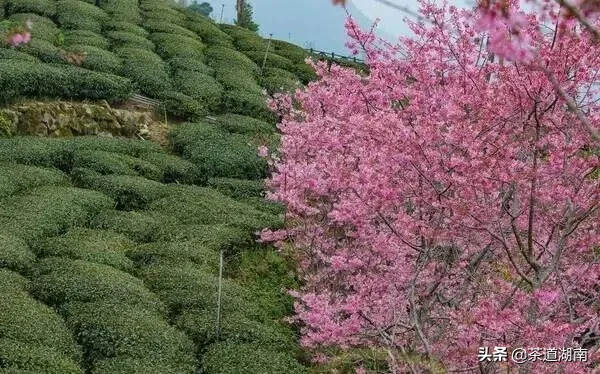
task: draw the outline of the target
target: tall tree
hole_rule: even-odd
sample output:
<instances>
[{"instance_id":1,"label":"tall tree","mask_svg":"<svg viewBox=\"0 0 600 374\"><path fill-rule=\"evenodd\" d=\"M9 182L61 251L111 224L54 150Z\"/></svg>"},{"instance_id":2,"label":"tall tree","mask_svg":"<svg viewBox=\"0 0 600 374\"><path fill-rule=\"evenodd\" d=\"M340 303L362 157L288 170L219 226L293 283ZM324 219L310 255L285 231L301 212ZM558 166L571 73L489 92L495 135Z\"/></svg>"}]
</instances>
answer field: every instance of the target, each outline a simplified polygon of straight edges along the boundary
<instances>
[{"instance_id":1,"label":"tall tree","mask_svg":"<svg viewBox=\"0 0 600 374\"><path fill-rule=\"evenodd\" d=\"M506 7L483 13L421 0L421 21L409 23L415 38L403 38L397 46L377 42L372 32L362 32L350 18L347 25L351 48L364 51L370 67L368 77L351 70L319 63L317 69L320 79L292 97L283 96L272 106L282 108L282 141L269 185L271 198L287 205L286 229L262 234L265 240L287 240L286 248L294 247L304 284L296 294L296 318L302 329L304 345L322 353L330 346L372 348L386 351L392 373L461 372L486 374L516 370L523 373L586 373L600 363L598 352L585 360L566 357L589 347L592 354L600 345L600 154L597 133L600 128L600 91L597 86L600 50L594 33L578 25L572 15L546 1L542 10L523 12L517 0L497 2ZM555 348L561 355L560 367L531 357L529 347ZM508 357L493 355L494 347L505 347Z\"/></svg>"},{"instance_id":2,"label":"tall tree","mask_svg":"<svg viewBox=\"0 0 600 374\"><path fill-rule=\"evenodd\" d=\"M236 4L237 18L235 24L241 27L248 29L252 31L258 31L259 27L253 20L253 9L250 3L244 0L237 0Z\"/></svg>"},{"instance_id":3,"label":"tall tree","mask_svg":"<svg viewBox=\"0 0 600 374\"><path fill-rule=\"evenodd\" d=\"M197 0L194 0L193 4L189 6L189 9L196 12L200 13L207 17L212 13L213 9L211 5L207 2L204 2L199 4Z\"/></svg>"}]
</instances>

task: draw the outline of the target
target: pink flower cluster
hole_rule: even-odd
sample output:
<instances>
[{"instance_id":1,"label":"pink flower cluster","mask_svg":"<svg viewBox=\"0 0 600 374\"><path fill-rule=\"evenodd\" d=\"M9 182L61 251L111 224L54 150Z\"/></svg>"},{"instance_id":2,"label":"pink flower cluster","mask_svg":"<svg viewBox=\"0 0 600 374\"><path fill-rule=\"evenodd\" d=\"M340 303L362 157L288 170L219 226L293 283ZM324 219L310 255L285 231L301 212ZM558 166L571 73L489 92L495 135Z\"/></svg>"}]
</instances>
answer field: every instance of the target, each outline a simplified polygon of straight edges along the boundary
<instances>
[{"instance_id":1,"label":"pink flower cluster","mask_svg":"<svg viewBox=\"0 0 600 374\"><path fill-rule=\"evenodd\" d=\"M29 43L31 39L31 33L27 31L19 33L15 33L11 35L7 38L8 43L14 47L17 47L21 45Z\"/></svg>"}]
</instances>

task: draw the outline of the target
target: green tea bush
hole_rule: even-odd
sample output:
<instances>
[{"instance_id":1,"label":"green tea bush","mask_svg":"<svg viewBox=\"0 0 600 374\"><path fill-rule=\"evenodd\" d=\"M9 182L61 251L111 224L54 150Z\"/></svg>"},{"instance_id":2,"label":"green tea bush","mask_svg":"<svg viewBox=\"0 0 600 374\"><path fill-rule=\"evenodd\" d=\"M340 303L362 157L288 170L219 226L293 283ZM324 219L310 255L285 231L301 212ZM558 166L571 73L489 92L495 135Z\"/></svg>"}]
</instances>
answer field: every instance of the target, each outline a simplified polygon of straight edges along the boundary
<instances>
[{"instance_id":1,"label":"green tea bush","mask_svg":"<svg viewBox=\"0 0 600 374\"><path fill-rule=\"evenodd\" d=\"M198 35L192 31L178 25L166 22L161 20L150 19L143 23L144 28L152 33L161 33L176 34L195 39L196 40L198 39Z\"/></svg>"},{"instance_id":2,"label":"green tea bush","mask_svg":"<svg viewBox=\"0 0 600 374\"><path fill-rule=\"evenodd\" d=\"M57 20L63 29L77 29L88 30L100 33L102 28L102 24L108 20L108 16L106 12L99 8L91 4L82 1L74 0L62 0L57 2L56 6L60 11L57 12Z\"/></svg>"},{"instance_id":3,"label":"green tea bush","mask_svg":"<svg viewBox=\"0 0 600 374\"><path fill-rule=\"evenodd\" d=\"M6 163L16 163L34 166L49 167L55 167L64 170L70 167L71 161L66 146L67 142L61 139L53 139L37 137L15 137L11 138L0 138L0 161ZM32 170L21 169L25 173ZM10 192L9 189L4 191Z\"/></svg>"},{"instance_id":4,"label":"green tea bush","mask_svg":"<svg viewBox=\"0 0 600 374\"><path fill-rule=\"evenodd\" d=\"M264 188L264 182L260 180L248 180L228 178L217 178L209 178L207 186L235 199L241 199L249 197L262 197Z\"/></svg>"},{"instance_id":5,"label":"green tea bush","mask_svg":"<svg viewBox=\"0 0 600 374\"><path fill-rule=\"evenodd\" d=\"M172 241L176 242L191 241L201 246L214 251L224 250L228 253L238 252L251 246L253 242L253 233L242 228L229 226L225 224L216 224L202 225L189 224L185 225L178 225L162 235L156 240Z\"/></svg>"},{"instance_id":6,"label":"green tea bush","mask_svg":"<svg viewBox=\"0 0 600 374\"><path fill-rule=\"evenodd\" d=\"M268 134L274 133L276 129L273 125L268 123L251 117L234 114L224 114L216 117L216 125L221 129L225 130L230 133L251 135Z\"/></svg>"},{"instance_id":7,"label":"green tea bush","mask_svg":"<svg viewBox=\"0 0 600 374\"><path fill-rule=\"evenodd\" d=\"M172 90L171 80L165 63L156 55L151 52L140 49L127 48L117 50L117 54L123 59L123 64L122 75L129 78L135 82L142 93L152 97L160 97L164 92Z\"/></svg>"},{"instance_id":8,"label":"green tea bush","mask_svg":"<svg viewBox=\"0 0 600 374\"><path fill-rule=\"evenodd\" d=\"M170 195L150 204L149 209L155 212L175 217L183 224L228 224L254 231L260 230L266 227L281 226L281 220L277 217L258 211L248 205L238 202L214 190L200 187L184 185L180 186L172 186Z\"/></svg>"},{"instance_id":9,"label":"green tea bush","mask_svg":"<svg viewBox=\"0 0 600 374\"><path fill-rule=\"evenodd\" d=\"M256 33L244 28L235 25L221 24L220 26L223 31L231 36L234 40L234 44L238 50L247 51L247 50L266 51L268 42L262 38Z\"/></svg>"},{"instance_id":10,"label":"green tea bush","mask_svg":"<svg viewBox=\"0 0 600 374\"><path fill-rule=\"evenodd\" d=\"M296 64L304 64L305 59L309 56L309 53L302 48L294 44L279 40L271 40L271 46L275 52L279 55L284 57L292 61Z\"/></svg>"},{"instance_id":11,"label":"green tea bush","mask_svg":"<svg viewBox=\"0 0 600 374\"><path fill-rule=\"evenodd\" d=\"M147 22L149 20L159 20L164 22L181 26L185 26L186 22L186 16L182 13L172 8L163 2L162 4L146 4L142 3L140 7L142 10L143 15Z\"/></svg>"},{"instance_id":12,"label":"green tea bush","mask_svg":"<svg viewBox=\"0 0 600 374\"><path fill-rule=\"evenodd\" d=\"M67 144L74 152L80 152L85 150L90 151L100 151L123 154L135 157L148 152L163 152L162 148L156 143L149 141L115 137L87 136L81 136L70 139Z\"/></svg>"},{"instance_id":13,"label":"green tea bush","mask_svg":"<svg viewBox=\"0 0 600 374\"><path fill-rule=\"evenodd\" d=\"M104 29L108 31L117 31L124 32L132 34L145 38L149 36L149 32L142 27L136 24L122 21L111 20L104 25Z\"/></svg>"},{"instance_id":14,"label":"green tea bush","mask_svg":"<svg viewBox=\"0 0 600 374\"><path fill-rule=\"evenodd\" d=\"M104 175L115 174L122 175L141 176L145 178L157 181L163 180L164 174L162 169L147 161L124 154L103 151L87 150L76 150L73 156L73 168L84 168L89 169Z\"/></svg>"},{"instance_id":15,"label":"green tea bush","mask_svg":"<svg viewBox=\"0 0 600 374\"><path fill-rule=\"evenodd\" d=\"M203 183L205 178L200 174L198 168L191 162L176 156L163 153L149 152L138 156L142 159L158 167L162 174L163 175L162 182L167 183L198 184Z\"/></svg>"},{"instance_id":16,"label":"green tea bush","mask_svg":"<svg viewBox=\"0 0 600 374\"><path fill-rule=\"evenodd\" d=\"M108 13L112 22L124 22L137 25L141 23L142 19L141 14L138 8L137 0L103 0L100 4L100 8L101 8L107 13Z\"/></svg>"},{"instance_id":17,"label":"green tea bush","mask_svg":"<svg viewBox=\"0 0 600 374\"><path fill-rule=\"evenodd\" d=\"M105 50L108 50L110 47L110 43L107 39L100 35L94 32L86 30L69 30L64 33L64 46L83 45L95 47Z\"/></svg>"},{"instance_id":18,"label":"green tea bush","mask_svg":"<svg viewBox=\"0 0 600 374\"><path fill-rule=\"evenodd\" d=\"M191 264L182 264L172 265L162 263L148 266L141 270L141 276L147 286L156 293L167 306L171 316L176 316L187 310L210 311L216 312L218 277L207 272L203 269ZM243 288L229 279L222 279L222 307L223 315L242 311L249 318L260 320L264 315L262 309L252 300L252 296Z\"/></svg>"},{"instance_id":19,"label":"green tea bush","mask_svg":"<svg viewBox=\"0 0 600 374\"><path fill-rule=\"evenodd\" d=\"M292 61L286 58L271 52L268 52L265 67L273 68L277 68L289 71L294 71L294 65ZM258 65L262 66L265 56L265 51L247 51L243 53L247 56Z\"/></svg>"},{"instance_id":20,"label":"green tea bush","mask_svg":"<svg viewBox=\"0 0 600 374\"><path fill-rule=\"evenodd\" d=\"M27 62L39 63L41 61L37 57L12 49L0 48L0 60L19 60Z\"/></svg>"},{"instance_id":21,"label":"green tea bush","mask_svg":"<svg viewBox=\"0 0 600 374\"><path fill-rule=\"evenodd\" d=\"M205 49L205 45L197 39L177 34L161 33L152 33L150 39L156 46L157 53L165 60L176 57L183 58L191 58L200 60L204 60L203 50Z\"/></svg>"},{"instance_id":22,"label":"green tea bush","mask_svg":"<svg viewBox=\"0 0 600 374\"><path fill-rule=\"evenodd\" d=\"M39 257L63 257L111 266L113 268L127 272L132 272L134 268L133 262L126 256L126 252L134 247L134 243L129 239L121 234L106 230L95 230L83 228L76 228L61 236L44 239L39 243L35 245L35 251Z\"/></svg>"},{"instance_id":23,"label":"green tea bush","mask_svg":"<svg viewBox=\"0 0 600 374\"><path fill-rule=\"evenodd\" d=\"M159 314L150 309L141 309L125 303L71 303L63 308L63 314L66 318L68 324L78 337L78 341L84 348L85 356L89 366L94 367L96 361L112 358L116 360L133 358L148 359L148 365L158 365L177 368L180 374L195 374L196 362L193 343L184 334L168 324L166 320ZM119 367L115 361L113 367Z\"/></svg>"},{"instance_id":24,"label":"green tea bush","mask_svg":"<svg viewBox=\"0 0 600 374\"><path fill-rule=\"evenodd\" d=\"M27 374L39 373L50 374L83 374L84 372L78 365L76 361L57 352L53 347L34 345L5 338L0 338L0 361L2 364L2 369L0 369L0 373Z\"/></svg>"},{"instance_id":25,"label":"green tea bush","mask_svg":"<svg viewBox=\"0 0 600 374\"><path fill-rule=\"evenodd\" d=\"M273 95L277 93L288 92L295 92L295 90L302 87L300 81L296 78L290 79L286 76L271 74L261 77L260 82L261 86L265 88L268 94Z\"/></svg>"},{"instance_id":26,"label":"green tea bush","mask_svg":"<svg viewBox=\"0 0 600 374\"><path fill-rule=\"evenodd\" d=\"M289 335L284 334L274 323L263 323L251 320L246 318L243 311L228 314L224 314L221 320L220 329L220 340L230 343L251 343L258 347L269 347L274 351L291 351L295 348L293 338ZM184 311L176 320L176 326L194 341L198 347L205 348L217 341L216 330L216 317L212 310L208 311Z\"/></svg>"},{"instance_id":27,"label":"green tea bush","mask_svg":"<svg viewBox=\"0 0 600 374\"><path fill-rule=\"evenodd\" d=\"M223 86L227 91L236 90L243 91L257 95L262 95L263 89L252 75L242 69L237 68L233 65L226 65L215 68L215 74L216 78Z\"/></svg>"},{"instance_id":28,"label":"green tea bush","mask_svg":"<svg viewBox=\"0 0 600 374\"><path fill-rule=\"evenodd\" d=\"M0 198L2 198L16 194L25 190L46 185L65 186L69 186L70 182L68 176L60 171L55 169L49 169L9 163L0 163Z\"/></svg>"},{"instance_id":29,"label":"green tea bush","mask_svg":"<svg viewBox=\"0 0 600 374\"><path fill-rule=\"evenodd\" d=\"M100 229L111 230L125 235L129 238L137 242L142 243L152 242L168 235L169 231L180 224L175 217L169 216L154 212L118 211L113 210L100 213L92 222L90 226Z\"/></svg>"},{"instance_id":30,"label":"green tea bush","mask_svg":"<svg viewBox=\"0 0 600 374\"><path fill-rule=\"evenodd\" d=\"M151 203L168 195L171 192L167 185L140 177L136 176L122 175L94 175L88 174L80 177L80 183L87 188L99 191L112 198L117 202L116 208L120 210L130 210L143 209Z\"/></svg>"},{"instance_id":31,"label":"green tea bush","mask_svg":"<svg viewBox=\"0 0 600 374\"><path fill-rule=\"evenodd\" d=\"M222 104L222 112L245 115L271 123L276 123L276 115L271 111L267 105L265 96L256 93L250 92L240 89L228 91L223 95Z\"/></svg>"},{"instance_id":32,"label":"green tea bush","mask_svg":"<svg viewBox=\"0 0 600 374\"><path fill-rule=\"evenodd\" d=\"M20 23L24 23L29 19L32 23L32 38L45 40L53 44L57 42L57 38L60 32L60 31L54 22L50 18L33 13L15 13L9 17L9 19Z\"/></svg>"},{"instance_id":33,"label":"green tea bush","mask_svg":"<svg viewBox=\"0 0 600 374\"><path fill-rule=\"evenodd\" d=\"M30 345L37 345L51 347L62 354L77 360L81 354L64 322L54 310L31 297L25 290L8 292L3 294L3 301L0 305L0 337L17 341ZM5 278L0 272L0 279Z\"/></svg>"},{"instance_id":34,"label":"green tea bush","mask_svg":"<svg viewBox=\"0 0 600 374\"><path fill-rule=\"evenodd\" d=\"M212 345L203 356L202 367L204 373L211 374L263 373L276 374L293 374L308 373L307 369L300 364L292 355L272 350L266 347L262 347L249 343L236 344L227 342ZM222 359L227 356L227 360Z\"/></svg>"},{"instance_id":35,"label":"green tea bush","mask_svg":"<svg viewBox=\"0 0 600 374\"><path fill-rule=\"evenodd\" d=\"M149 51L155 51L155 45L149 40L144 37L138 34L125 31L110 31L105 34L107 38L111 41L113 48L132 48L141 49Z\"/></svg>"},{"instance_id":36,"label":"green tea bush","mask_svg":"<svg viewBox=\"0 0 600 374\"><path fill-rule=\"evenodd\" d=\"M93 368L90 374L182 374L181 369L175 366L164 364L159 361L157 362L150 357L138 358L118 357L102 360L95 363Z\"/></svg>"},{"instance_id":37,"label":"green tea bush","mask_svg":"<svg viewBox=\"0 0 600 374\"><path fill-rule=\"evenodd\" d=\"M170 114L176 117L183 118L197 118L202 117L208 114L208 109L205 104L189 96L177 91L164 91L157 97L160 99L162 107Z\"/></svg>"},{"instance_id":38,"label":"green tea bush","mask_svg":"<svg viewBox=\"0 0 600 374\"><path fill-rule=\"evenodd\" d=\"M56 2L52 0L5 0L5 6L8 11L8 14L21 13L34 13L43 16L52 17L56 12Z\"/></svg>"},{"instance_id":39,"label":"green tea bush","mask_svg":"<svg viewBox=\"0 0 600 374\"><path fill-rule=\"evenodd\" d=\"M115 203L108 197L98 192L68 187L60 187L49 186L32 189L28 195L20 195L0 200L0 231L11 234L22 238L31 244L46 236L59 235L72 227L87 225L92 217L102 210L112 208Z\"/></svg>"},{"instance_id":40,"label":"green tea bush","mask_svg":"<svg viewBox=\"0 0 600 374\"><path fill-rule=\"evenodd\" d=\"M53 257L40 260L37 269L37 273L32 280L32 292L35 297L50 305L57 307L67 303L78 302L86 303L95 301L110 302L116 302L123 305L127 304L148 310L161 311L163 306L156 296L147 289L142 281L126 273L106 265L71 259Z\"/></svg>"},{"instance_id":41,"label":"green tea bush","mask_svg":"<svg viewBox=\"0 0 600 374\"><path fill-rule=\"evenodd\" d=\"M195 164L208 176L218 176L247 179L265 178L267 174L267 162L257 154L257 148L249 143L249 136L238 134L228 134L214 125L202 124L192 124L188 123L180 126L171 133L175 150Z\"/></svg>"},{"instance_id":42,"label":"green tea bush","mask_svg":"<svg viewBox=\"0 0 600 374\"><path fill-rule=\"evenodd\" d=\"M83 99L104 99L112 101L117 101L130 97L133 88L129 80L112 74L94 72L74 66L65 66L29 63L21 61L12 61L2 60L0 64L0 86L4 88L0 93L0 100L8 100L23 96Z\"/></svg>"},{"instance_id":43,"label":"green tea bush","mask_svg":"<svg viewBox=\"0 0 600 374\"><path fill-rule=\"evenodd\" d=\"M28 292L30 288L31 282L26 278L22 275L10 270L4 268L0 268L0 292L7 297L16 294L20 294L24 292Z\"/></svg>"},{"instance_id":44,"label":"green tea bush","mask_svg":"<svg viewBox=\"0 0 600 374\"><path fill-rule=\"evenodd\" d=\"M215 46L206 49L205 53L208 65L216 69L221 67L230 67L230 69L237 69L249 73L250 75L257 76L260 74L260 67L246 56L242 53L230 48Z\"/></svg>"},{"instance_id":45,"label":"green tea bush","mask_svg":"<svg viewBox=\"0 0 600 374\"><path fill-rule=\"evenodd\" d=\"M84 68L96 71L116 74L120 72L122 68L122 61L113 53L103 49L92 46L82 45L71 45L66 49L70 52L74 52L79 54L83 54L86 56L81 65Z\"/></svg>"},{"instance_id":46,"label":"green tea bush","mask_svg":"<svg viewBox=\"0 0 600 374\"><path fill-rule=\"evenodd\" d=\"M37 58L43 62L50 63L65 63L66 61L64 55L60 49L56 47L53 43L42 39L37 39L35 38L25 45L20 47L19 50L23 52L31 55Z\"/></svg>"},{"instance_id":47,"label":"green tea bush","mask_svg":"<svg viewBox=\"0 0 600 374\"><path fill-rule=\"evenodd\" d=\"M317 79L317 75L313 67L305 63L299 63L301 64L296 64L295 67L294 72L303 84L307 84Z\"/></svg>"},{"instance_id":48,"label":"green tea bush","mask_svg":"<svg viewBox=\"0 0 600 374\"><path fill-rule=\"evenodd\" d=\"M219 46L233 48L233 38L219 29L211 20L196 13L187 12L188 16L188 20L185 24L186 28L194 32L202 38L203 42L211 46Z\"/></svg>"},{"instance_id":49,"label":"green tea bush","mask_svg":"<svg viewBox=\"0 0 600 374\"><path fill-rule=\"evenodd\" d=\"M219 253L203 246L199 243L195 241L181 241L177 242L159 242L140 245L128 251L127 255L136 262L137 266L144 267L156 263L165 263L175 265L183 264L190 262L210 273L218 273L219 265Z\"/></svg>"},{"instance_id":50,"label":"green tea bush","mask_svg":"<svg viewBox=\"0 0 600 374\"><path fill-rule=\"evenodd\" d=\"M174 74L173 79L174 84L183 94L187 95L200 102L211 111L215 111L219 108L224 90L222 86L212 77L208 75L191 71L181 71Z\"/></svg>"},{"instance_id":51,"label":"green tea bush","mask_svg":"<svg viewBox=\"0 0 600 374\"><path fill-rule=\"evenodd\" d=\"M173 58L168 61L172 74L179 72L190 72L188 71L196 72L208 75L214 75L214 70L203 63L203 62L193 58Z\"/></svg>"},{"instance_id":52,"label":"green tea bush","mask_svg":"<svg viewBox=\"0 0 600 374\"><path fill-rule=\"evenodd\" d=\"M26 242L19 238L9 234L4 234L0 231L0 241L3 247L0 253L0 268L6 268L21 273L30 273L36 258L35 254L30 250Z\"/></svg>"}]
</instances>

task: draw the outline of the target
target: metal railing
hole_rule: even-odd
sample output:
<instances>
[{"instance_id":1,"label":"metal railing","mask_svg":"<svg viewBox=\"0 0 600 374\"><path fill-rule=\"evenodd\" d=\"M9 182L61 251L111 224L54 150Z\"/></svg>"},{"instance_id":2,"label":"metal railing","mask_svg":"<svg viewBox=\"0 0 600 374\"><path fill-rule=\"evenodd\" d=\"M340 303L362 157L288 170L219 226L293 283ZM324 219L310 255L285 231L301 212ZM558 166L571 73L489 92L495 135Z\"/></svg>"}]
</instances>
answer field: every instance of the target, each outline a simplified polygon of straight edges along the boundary
<instances>
[{"instance_id":1,"label":"metal railing","mask_svg":"<svg viewBox=\"0 0 600 374\"><path fill-rule=\"evenodd\" d=\"M364 60L353 56L352 57L348 56L340 55L333 52L328 52L317 50L312 48L308 49L304 49L312 55L317 56L324 59L333 60L341 60L349 62L364 64Z\"/></svg>"},{"instance_id":2,"label":"metal railing","mask_svg":"<svg viewBox=\"0 0 600 374\"><path fill-rule=\"evenodd\" d=\"M130 100L138 104L144 105L155 109L159 107L162 103L158 100L149 98L139 94L135 94L130 97Z\"/></svg>"}]
</instances>

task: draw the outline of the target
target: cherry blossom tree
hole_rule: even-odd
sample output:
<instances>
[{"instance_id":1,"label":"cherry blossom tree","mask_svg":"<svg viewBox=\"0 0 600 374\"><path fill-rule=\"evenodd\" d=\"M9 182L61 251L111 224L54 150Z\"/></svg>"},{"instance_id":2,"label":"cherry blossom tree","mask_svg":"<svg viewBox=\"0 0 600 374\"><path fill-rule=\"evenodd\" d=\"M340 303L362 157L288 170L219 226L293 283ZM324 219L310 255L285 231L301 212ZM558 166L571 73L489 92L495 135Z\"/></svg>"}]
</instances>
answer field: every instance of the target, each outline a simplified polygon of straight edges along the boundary
<instances>
[{"instance_id":1,"label":"cherry blossom tree","mask_svg":"<svg viewBox=\"0 0 600 374\"><path fill-rule=\"evenodd\" d=\"M369 66L369 74L322 63L314 64L320 79L289 96L281 96L271 104L282 114L280 150L271 159L273 174L268 183L270 198L287 205L285 230L262 232L262 239L293 248L304 283L296 293L296 321L301 327L303 345L320 353L325 347L373 347L387 352L389 371L396 373L447 372L495 373L517 367L524 373L585 373L600 362L598 352L600 329L600 193L599 113L597 78L600 66L600 51L594 33L562 8L545 3L543 11L526 13L515 0L504 2L504 7L467 10L420 0L421 21L407 21L414 35L393 45L376 39L372 31L364 32L350 18L347 23L350 49L363 50ZM588 362L550 363L532 359L520 366L510 360L510 354L519 348L589 348ZM479 361L479 347L507 347L507 362ZM359 373L369 369L358 364Z\"/></svg>"}]
</instances>

